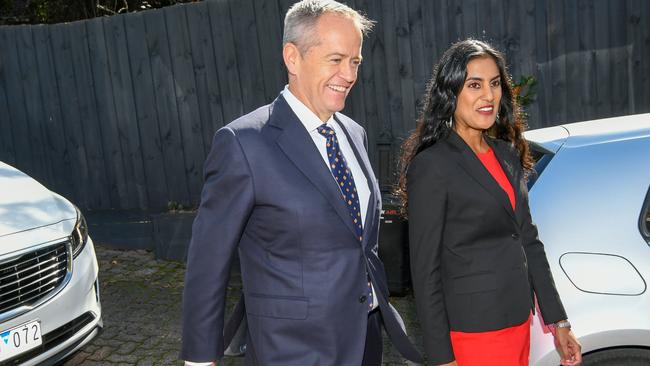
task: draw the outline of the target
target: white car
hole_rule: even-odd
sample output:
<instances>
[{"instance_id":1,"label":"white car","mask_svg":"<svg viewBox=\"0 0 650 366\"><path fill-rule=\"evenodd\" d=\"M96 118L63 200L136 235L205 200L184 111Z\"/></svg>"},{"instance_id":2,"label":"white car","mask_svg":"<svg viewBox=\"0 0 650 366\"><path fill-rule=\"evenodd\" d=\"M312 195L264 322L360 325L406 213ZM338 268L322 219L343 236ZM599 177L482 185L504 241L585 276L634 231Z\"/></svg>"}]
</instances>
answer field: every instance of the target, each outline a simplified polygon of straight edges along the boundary
<instances>
[{"instance_id":1,"label":"white car","mask_svg":"<svg viewBox=\"0 0 650 366\"><path fill-rule=\"evenodd\" d=\"M530 180L530 204L533 221L537 224L557 286L575 333L582 344L584 365L631 366L650 365L650 294L648 287L650 276L650 113L571 124L529 131L525 135L538 159L536 166L539 175ZM540 324L539 315L534 318L531 347L531 365L546 366L559 365L559 358L554 348L553 339Z\"/></svg>"},{"instance_id":2,"label":"white car","mask_svg":"<svg viewBox=\"0 0 650 366\"><path fill-rule=\"evenodd\" d=\"M80 211L70 202L49 190L22 172L0 161L0 365L51 365L65 359L97 335L102 326L98 281L98 266L92 241L88 235L86 222Z\"/></svg>"}]
</instances>

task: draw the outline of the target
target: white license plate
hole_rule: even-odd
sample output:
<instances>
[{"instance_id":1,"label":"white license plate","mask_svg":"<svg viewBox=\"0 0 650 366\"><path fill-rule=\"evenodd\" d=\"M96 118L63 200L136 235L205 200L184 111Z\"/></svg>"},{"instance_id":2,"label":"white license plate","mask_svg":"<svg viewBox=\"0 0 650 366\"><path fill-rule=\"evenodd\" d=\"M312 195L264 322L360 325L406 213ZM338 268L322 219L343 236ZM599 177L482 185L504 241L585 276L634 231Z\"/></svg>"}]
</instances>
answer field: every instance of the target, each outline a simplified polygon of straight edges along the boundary
<instances>
[{"instance_id":1,"label":"white license plate","mask_svg":"<svg viewBox=\"0 0 650 366\"><path fill-rule=\"evenodd\" d=\"M37 347L42 344L40 321L36 320L18 326L5 331L0 331L0 362L11 358L22 353Z\"/></svg>"}]
</instances>

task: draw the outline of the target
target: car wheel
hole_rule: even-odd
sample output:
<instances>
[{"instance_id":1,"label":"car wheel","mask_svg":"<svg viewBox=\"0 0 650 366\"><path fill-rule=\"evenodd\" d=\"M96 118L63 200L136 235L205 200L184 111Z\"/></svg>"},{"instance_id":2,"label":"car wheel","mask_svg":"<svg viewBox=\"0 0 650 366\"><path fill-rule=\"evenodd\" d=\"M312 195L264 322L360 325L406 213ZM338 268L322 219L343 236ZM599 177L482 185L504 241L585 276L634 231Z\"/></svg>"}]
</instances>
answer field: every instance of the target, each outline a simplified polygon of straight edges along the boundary
<instances>
[{"instance_id":1,"label":"car wheel","mask_svg":"<svg viewBox=\"0 0 650 366\"><path fill-rule=\"evenodd\" d=\"M645 366L650 365L650 350L640 349L634 349L629 348L625 349L614 349L601 351L583 356L583 366Z\"/></svg>"}]
</instances>

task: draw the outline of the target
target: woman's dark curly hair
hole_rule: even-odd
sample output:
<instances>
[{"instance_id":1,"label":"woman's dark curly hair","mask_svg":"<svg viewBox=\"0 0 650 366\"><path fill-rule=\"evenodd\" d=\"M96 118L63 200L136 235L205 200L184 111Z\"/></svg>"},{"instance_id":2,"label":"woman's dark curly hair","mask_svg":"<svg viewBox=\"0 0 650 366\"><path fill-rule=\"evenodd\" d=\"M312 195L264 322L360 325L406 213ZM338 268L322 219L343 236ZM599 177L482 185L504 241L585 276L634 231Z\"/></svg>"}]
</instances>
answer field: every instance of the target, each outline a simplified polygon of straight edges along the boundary
<instances>
[{"instance_id":1,"label":"woman's dark curly hair","mask_svg":"<svg viewBox=\"0 0 650 366\"><path fill-rule=\"evenodd\" d=\"M433 74L427 85L423 107L418 118L416 130L402 143L402 153L399 163L399 181L395 193L402 202L402 214L406 216L407 208L407 180L406 176L410 163L418 153L433 145L439 140L447 137L453 127L448 124L456 109L456 100L464 85L467 75L467 64L475 58L490 57L496 62L501 78L502 95L499 107L497 121L486 133L492 137L510 142L518 151L521 163L526 173L530 172L533 164L527 142L521 137L524 129L524 117L517 103L513 89L511 79L507 72L506 64L503 54L485 42L472 39L468 39L454 44L446 51L433 69Z\"/></svg>"}]
</instances>

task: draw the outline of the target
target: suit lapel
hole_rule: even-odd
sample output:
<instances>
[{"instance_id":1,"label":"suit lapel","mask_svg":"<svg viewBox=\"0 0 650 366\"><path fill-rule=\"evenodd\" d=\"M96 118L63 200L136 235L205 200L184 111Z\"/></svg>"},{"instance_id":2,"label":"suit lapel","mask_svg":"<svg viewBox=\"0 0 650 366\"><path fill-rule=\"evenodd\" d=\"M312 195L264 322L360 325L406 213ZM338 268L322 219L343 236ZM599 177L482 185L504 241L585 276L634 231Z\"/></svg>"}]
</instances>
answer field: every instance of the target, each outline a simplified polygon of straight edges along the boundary
<instances>
[{"instance_id":1,"label":"suit lapel","mask_svg":"<svg viewBox=\"0 0 650 366\"><path fill-rule=\"evenodd\" d=\"M351 232L356 238L356 233L347 208L344 204L340 190L332 177L331 172L323 160L307 131L281 95L273 103L269 124L283 130L279 135L276 142L287 157L323 195L334 209Z\"/></svg>"},{"instance_id":2,"label":"suit lapel","mask_svg":"<svg viewBox=\"0 0 650 366\"><path fill-rule=\"evenodd\" d=\"M366 213L365 224L363 230L363 243L364 248L368 241L373 225L376 219L376 203L377 199L376 195L374 174L371 173L372 169L368 157L366 153L360 153L360 148L365 152L365 147L360 137L355 138L350 134L348 126L339 118L335 114L335 118L343 130L359 164L366 178L366 179L370 194ZM358 144L360 141L361 145Z\"/></svg>"},{"instance_id":3,"label":"suit lapel","mask_svg":"<svg viewBox=\"0 0 650 366\"><path fill-rule=\"evenodd\" d=\"M523 219L522 215L524 211L520 210L525 203L525 193L521 184L522 180L522 170L518 168L519 162L512 159L512 155L503 149L499 144L495 143L492 139L489 138L485 140L490 144L508 179L512 187L515 194L515 199L516 203L515 208L515 214L517 222L521 223Z\"/></svg>"},{"instance_id":4,"label":"suit lapel","mask_svg":"<svg viewBox=\"0 0 650 366\"><path fill-rule=\"evenodd\" d=\"M475 154L471 149L458 134L452 131L449 135L448 140L451 145L456 149L458 154L454 158L464 170L487 191L491 194L514 220L516 220L515 214L506 192L502 189L494 178L484 166ZM496 155L500 162L503 161L499 155ZM516 192L517 187L513 184L513 188ZM508 179L510 179L512 185L512 179L509 175ZM490 144L490 146L494 149L493 144Z\"/></svg>"}]
</instances>

